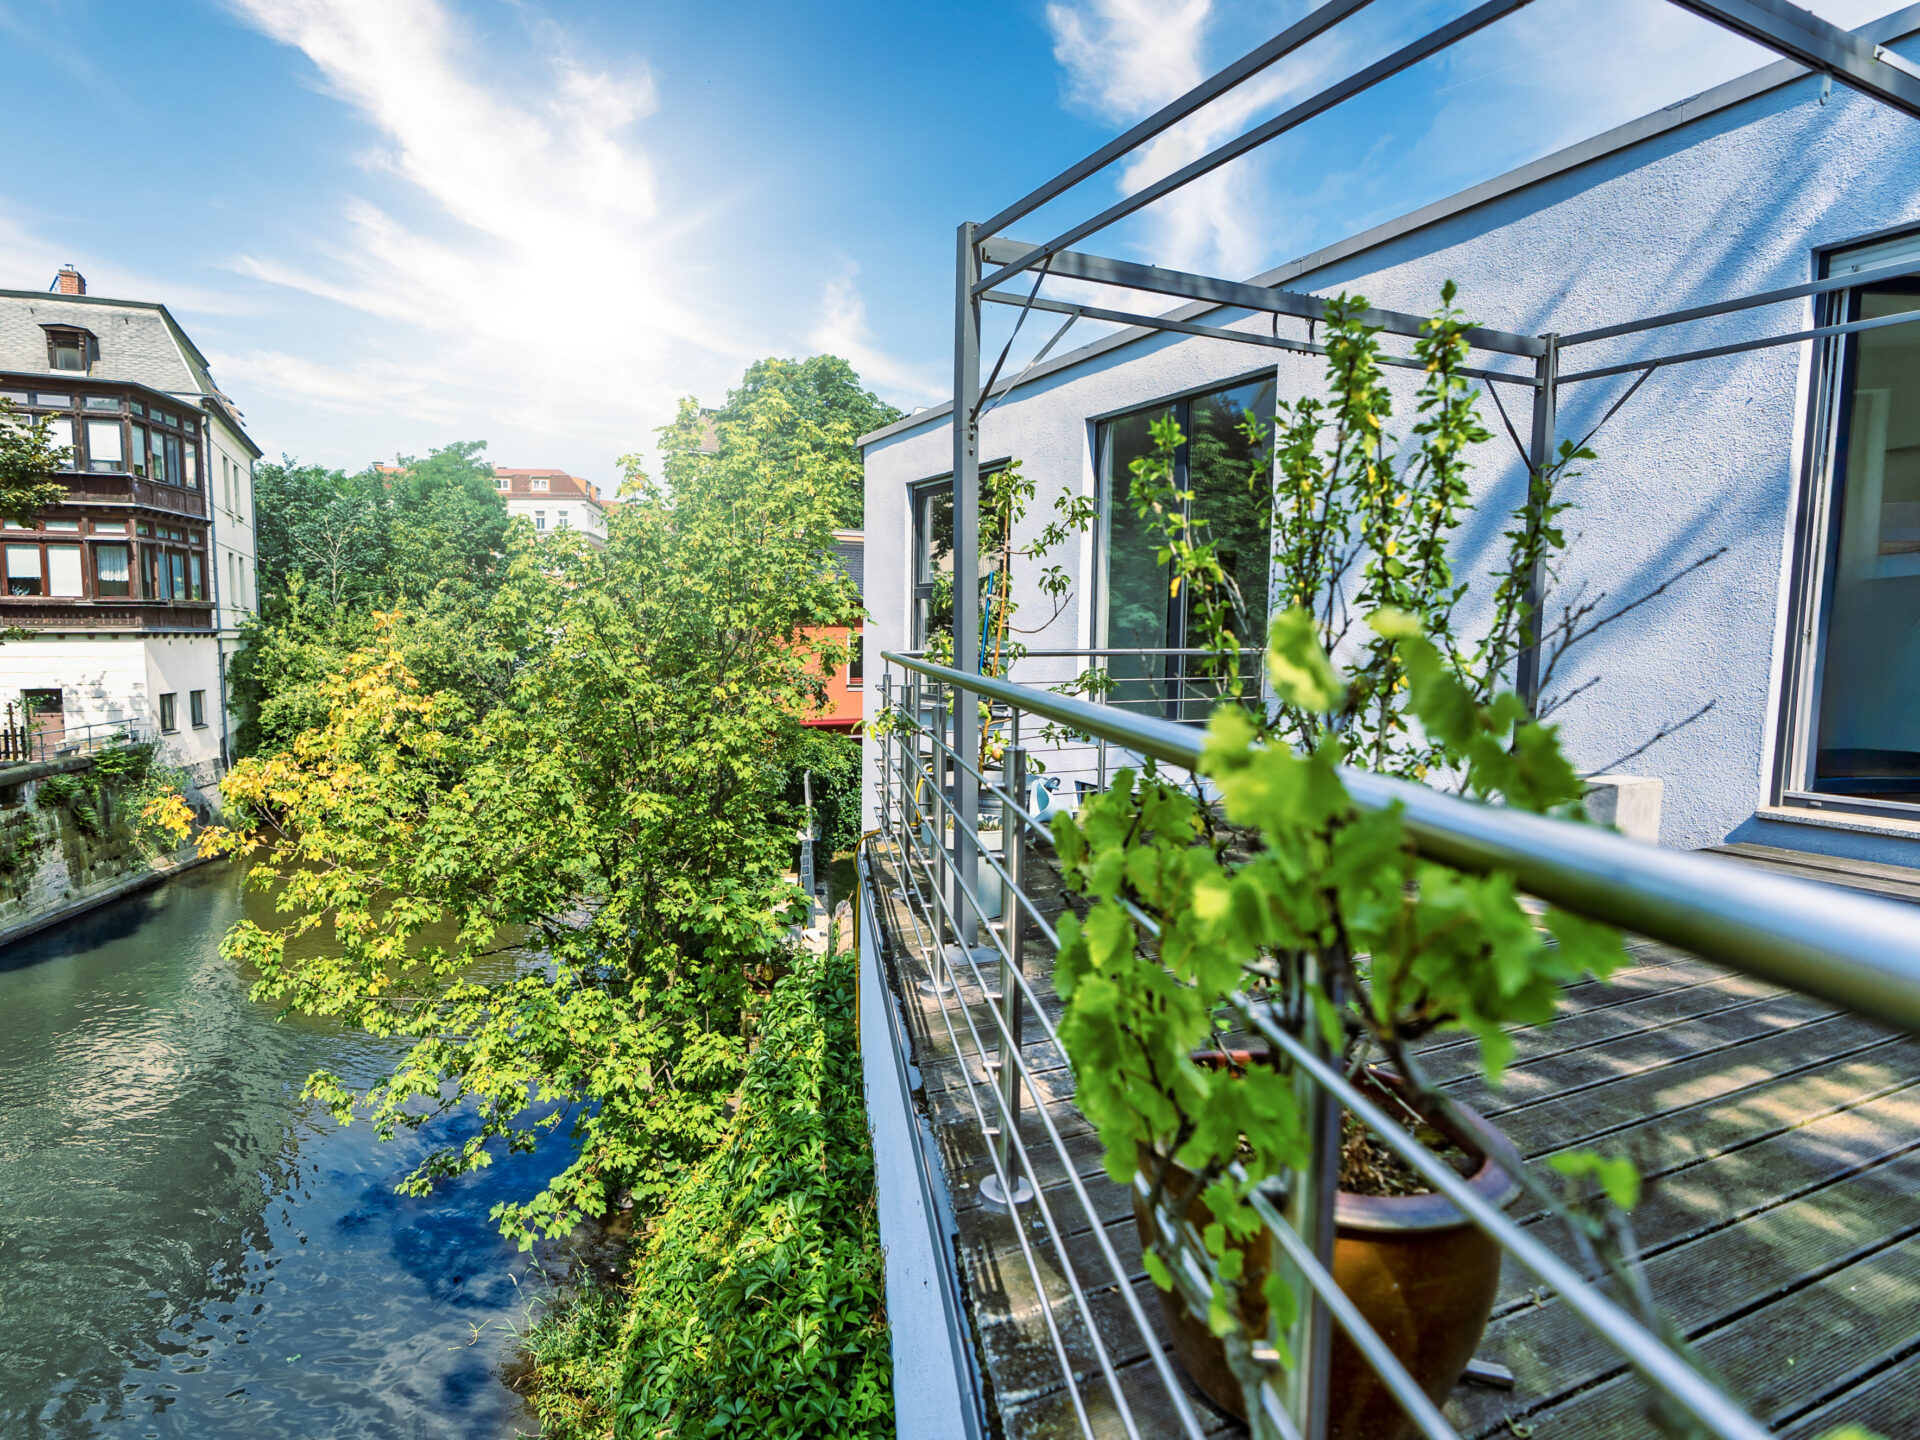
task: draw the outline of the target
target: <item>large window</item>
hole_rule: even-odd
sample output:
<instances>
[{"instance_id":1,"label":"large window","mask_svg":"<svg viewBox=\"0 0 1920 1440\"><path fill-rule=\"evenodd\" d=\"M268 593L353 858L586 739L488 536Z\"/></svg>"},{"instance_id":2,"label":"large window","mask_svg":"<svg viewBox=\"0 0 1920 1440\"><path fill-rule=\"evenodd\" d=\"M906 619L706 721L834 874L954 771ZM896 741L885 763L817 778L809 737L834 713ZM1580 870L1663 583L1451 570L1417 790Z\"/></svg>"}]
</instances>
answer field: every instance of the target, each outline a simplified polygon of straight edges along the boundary
<instances>
[{"instance_id":1,"label":"large window","mask_svg":"<svg viewBox=\"0 0 1920 1440\"><path fill-rule=\"evenodd\" d=\"M924 650L934 634L952 634L953 498L951 478L921 484L912 491L914 528L913 619L912 647Z\"/></svg>"},{"instance_id":2,"label":"large window","mask_svg":"<svg viewBox=\"0 0 1920 1440\"><path fill-rule=\"evenodd\" d=\"M1184 439L1175 457L1175 487L1192 495L1189 517L1213 543L1240 596L1233 627L1243 644L1263 647L1267 627L1271 566L1272 500L1270 447L1247 439L1244 420L1250 411L1265 432L1272 424L1276 395L1274 380L1263 378L1188 397L1101 423L1098 435L1102 519L1101 622L1099 644L1121 651L1166 651L1192 647L1188 602L1172 593L1170 566L1158 561L1159 537L1132 505L1133 465L1152 456L1154 422L1171 416ZM1213 701L1211 686L1194 680L1198 666L1178 656L1136 653L1111 655L1107 668L1118 684L1113 699L1181 717L1198 719ZM1242 668L1258 674L1258 664Z\"/></svg>"},{"instance_id":3,"label":"large window","mask_svg":"<svg viewBox=\"0 0 1920 1440\"><path fill-rule=\"evenodd\" d=\"M126 597L130 595L129 548L124 544L98 544L94 547L96 580L96 595L108 597Z\"/></svg>"},{"instance_id":4,"label":"large window","mask_svg":"<svg viewBox=\"0 0 1920 1440\"><path fill-rule=\"evenodd\" d=\"M1837 383L1831 387L1827 433L1831 440L1825 524L1808 559L1817 583L1809 591L1816 645L1802 663L1804 738L1786 789L1854 804L1920 804L1920 322L1857 331L1835 345ZM1920 311L1920 236L1904 243L1917 274L1844 292L1836 301L1833 319L1868 320ZM1899 242L1832 257L1830 272L1885 267L1904 258Z\"/></svg>"},{"instance_id":5,"label":"large window","mask_svg":"<svg viewBox=\"0 0 1920 1440\"><path fill-rule=\"evenodd\" d=\"M5 550L7 593L13 596L37 596L44 593L41 565L41 552L38 544L7 544Z\"/></svg>"}]
</instances>

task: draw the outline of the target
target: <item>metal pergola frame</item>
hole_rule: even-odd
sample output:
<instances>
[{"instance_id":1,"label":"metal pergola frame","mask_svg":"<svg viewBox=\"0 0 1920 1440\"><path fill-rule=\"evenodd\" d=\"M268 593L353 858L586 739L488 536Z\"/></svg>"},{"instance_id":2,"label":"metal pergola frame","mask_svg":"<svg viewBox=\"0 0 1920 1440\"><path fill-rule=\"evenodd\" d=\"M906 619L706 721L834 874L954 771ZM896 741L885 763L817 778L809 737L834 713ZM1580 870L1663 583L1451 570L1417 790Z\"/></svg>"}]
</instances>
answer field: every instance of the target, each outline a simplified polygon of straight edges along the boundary
<instances>
[{"instance_id":1,"label":"metal pergola frame","mask_svg":"<svg viewBox=\"0 0 1920 1440\"><path fill-rule=\"evenodd\" d=\"M980 674L978 575L980 422L987 397L1004 398L1024 375L995 390L1012 338L983 384L980 373L982 304L1063 314L1067 322L1027 367L1030 371L1077 318L1307 354L1325 354L1324 346L1171 315L1152 315L1044 297L1039 290L1050 275L1310 322L1322 318L1326 301L1314 295L1091 255L1072 246L1525 7L1531 0L1489 0L1315 93L1040 244L1008 239L1007 229L1240 85L1365 10L1372 0L1327 0L1303 18L987 220L957 227L953 403L954 663L957 670ZM1560 386L1696 361L1920 320L1920 310L1568 372L1562 354L1578 346L1857 286L1912 271L1907 264L1795 285L1567 335L1528 335L1481 327L1466 333L1474 349L1531 362L1527 369L1472 368L1465 374L1530 391L1532 414L1526 461L1533 472L1550 463L1557 437L1557 409ZM1675 4L1909 116L1920 119L1920 66L1784 0L1671 0ZM962 835L955 858L964 884L978 879L978 848L966 837L979 821L979 780L963 769L954 796ZM1391 335L1418 336L1425 317L1375 309L1364 320ZM1530 706L1538 703L1539 651L1531 646L1518 660L1517 687ZM977 754L980 720L969 706L954 716L956 751ZM1032 274L1021 294L1001 287ZM1382 355L1382 364L1413 366L1411 359ZM1538 610L1543 580L1536 574L1531 599Z\"/></svg>"}]
</instances>

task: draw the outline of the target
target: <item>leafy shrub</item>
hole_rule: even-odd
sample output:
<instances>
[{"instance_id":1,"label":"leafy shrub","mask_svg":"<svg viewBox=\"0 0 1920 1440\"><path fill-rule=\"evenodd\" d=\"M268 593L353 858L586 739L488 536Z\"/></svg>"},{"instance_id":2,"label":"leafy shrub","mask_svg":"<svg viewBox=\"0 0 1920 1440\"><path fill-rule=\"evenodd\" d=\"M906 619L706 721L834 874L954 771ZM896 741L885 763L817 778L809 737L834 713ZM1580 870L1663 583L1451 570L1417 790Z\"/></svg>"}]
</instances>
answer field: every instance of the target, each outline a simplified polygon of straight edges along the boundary
<instances>
[{"instance_id":1,"label":"leafy shrub","mask_svg":"<svg viewBox=\"0 0 1920 1440\"><path fill-rule=\"evenodd\" d=\"M749 1064L730 1131L717 1150L680 1185L636 1252L619 1336L613 1334L605 1291L590 1288L535 1329L528 1346L539 1367L535 1400L547 1437L808 1437L879 1437L892 1435L891 1368L869 1142L864 1118L854 1013L855 973L851 954L805 958L775 987L760 1016L762 1042Z\"/></svg>"}]
</instances>

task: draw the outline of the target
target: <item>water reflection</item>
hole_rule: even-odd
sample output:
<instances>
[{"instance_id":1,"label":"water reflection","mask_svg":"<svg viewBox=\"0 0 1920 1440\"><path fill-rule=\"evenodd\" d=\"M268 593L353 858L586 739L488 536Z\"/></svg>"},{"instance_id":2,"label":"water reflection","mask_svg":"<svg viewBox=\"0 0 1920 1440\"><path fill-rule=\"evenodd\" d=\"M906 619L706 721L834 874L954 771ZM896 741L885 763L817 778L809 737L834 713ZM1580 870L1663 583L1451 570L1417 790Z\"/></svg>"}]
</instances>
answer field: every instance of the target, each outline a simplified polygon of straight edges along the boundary
<instances>
[{"instance_id":1,"label":"water reflection","mask_svg":"<svg viewBox=\"0 0 1920 1440\"><path fill-rule=\"evenodd\" d=\"M365 1437L506 1436L534 1425L495 1375L542 1281L537 1266L498 1238L486 1214L499 1199L527 1194L555 1158L511 1157L424 1200L394 1195L392 1185L429 1146L459 1138L460 1119L383 1146L364 1124L343 1131L297 1095L306 1073L324 1066L352 1082L373 1076L393 1051L379 1042L308 1022L275 1022L272 1010L246 1000L246 980L217 955L218 940L246 905L234 869L213 865L0 954L0 1437L133 1436Z\"/></svg>"}]
</instances>

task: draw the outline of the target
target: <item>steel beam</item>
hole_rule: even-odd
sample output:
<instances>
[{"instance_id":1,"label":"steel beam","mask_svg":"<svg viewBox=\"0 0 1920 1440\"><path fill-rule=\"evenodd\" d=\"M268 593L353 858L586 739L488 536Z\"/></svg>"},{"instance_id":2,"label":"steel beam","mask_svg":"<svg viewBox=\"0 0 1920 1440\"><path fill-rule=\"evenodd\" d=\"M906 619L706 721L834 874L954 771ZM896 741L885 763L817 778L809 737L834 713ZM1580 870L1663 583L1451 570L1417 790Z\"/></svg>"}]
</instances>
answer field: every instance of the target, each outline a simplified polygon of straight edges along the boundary
<instances>
[{"instance_id":1,"label":"steel beam","mask_svg":"<svg viewBox=\"0 0 1920 1440\"><path fill-rule=\"evenodd\" d=\"M980 306L973 288L980 269L975 227L970 221L959 226L957 236L954 349L953 478L953 652L955 668L970 675L979 673L979 492ZM972 837L978 830L978 781L972 770L956 766L956 807L960 823L956 828L953 857L959 895L952 913L962 932L955 938L961 946L973 946L979 907L977 847ZM955 693L953 717L953 749L960 754L976 758L979 752L978 709L967 695Z\"/></svg>"},{"instance_id":2,"label":"steel beam","mask_svg":"<svg viewBox=\"0 0 1920 1440\"><path fill-rule=\"evenodd\" d=\"M979 233L991 237L1167 129L1262 70L1274 64L1366 6L1372 0L1329 0L1280 34L1197 85L1092 154L1051 179L978 227Z\"/></svg>"},{"instance_id":3,"label":"steel beam","mask_svg":"<svg viewBox=\"0 0 1920 1440\"><path fill-rule=\"evenodd\" d=\"M1516 689L1531 716L1539 713L1547 575L1544 554L1530 566L1523 603L1526 608L1520 636L1521 648L1516 660ZM1553 465L1557 431L1558 349L1556 336L1547 335L1545 352L1536 362L1536 378L1529 452L1528 509L1534 507L1533 482Z\"/></svg>"},{"instance_id":4,"label":"steel beam","mask_svg":"<svg viewBox=\"0 0 1920 1440\"><path fill-rule=\"evenodd\" d=\"M1911 277L1916 269L1912 260L1757 293L1734 299L1702 305L1568 335L1559 342L1562 350L1578 345L1675 325L1793 299L1874 284L1883 280Z\"/></svg>"},{"instance_id":5,"label":"steel beam","mask_svg":"<svg viewBox=\"0 0 1920 1440\"><path fill-rule=\"evenodd\" d=\"M1746 38L1819 71L1915 118L1920 118L1920 71L1901 57L1784 0L1672 0L1676 4Z\"/></svg>"},{"instance_id":6,"label":"steel beam","mask_svg":"<svg viewBox=\"0 0 1920 1440\"><path fill-rule=\"evenodd\" d=\"M1487 0L1475 9L1263 123L1131 195L1091 219L1078 224L978 283L982 291L1146 206L1245 153L1327 111L1528 4L1531 0Z\"/></svg>"},{"instance_id":7,"label":"steel beam","mask_svg":"<svg viewBox=\"0 0 1920 1440\"><path fill-rule=\"evenodd\" d=\"M990 291L980 296L981 300L1009 306L1023 306L1109 323L1162 330L1309 355L1326 355L1325 346L1185 320L1172 316L1149 316L1070 302L1050 300ZM1510 383L1531 388L1539 383L1533 375L1463 367L1459 373L1478 379ZM1383 353L1377 356L1378 363L1392 367L1425 370L1423 361ZM1001 388L1003 395L1018 380Z\"/></svg>"},{"instance_id":8,"label":"steel beam","mask_svg":"<svg viewBox=\"0 0 1920 1440\"><path fill-rule=\"evenodd\" d=\"M1642 359L1575 372L1557 377L1560 384L1606 377L1739 353L1920 321L1920 310L1825 326L1774 336L1704 348L1651 359Z\"/></svg>"},{"instance_id":9,"label":"steel beam","mask_svg":"<svg viewBox=\"0 0 1920 1440\"><path fill-rule=\"evenodd\" d=\"M1220 304L1225 306L1316 321L1325 319L1327 300L1319 296L1070 251L1058 251L1048 260L1048 274ZM1530 357L1543 354L1544 344L1538 337L1476 327L1465 332L1470 344L1481 349ZM1427 317L1390 310L1370 309L1362 314L1362 322L1390 333L1416 337L1423 333ZM982 261L992 265L1016 260L1036 247L1012 240L991 238L982 243Z\"/></svg>"}]
</instances>

